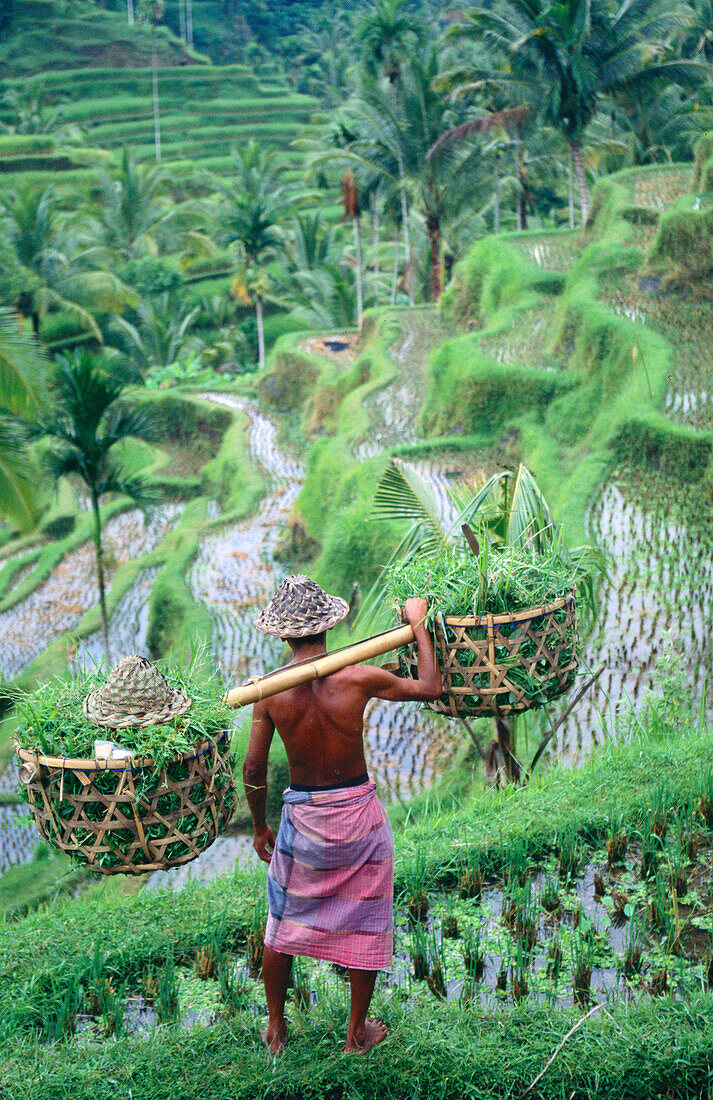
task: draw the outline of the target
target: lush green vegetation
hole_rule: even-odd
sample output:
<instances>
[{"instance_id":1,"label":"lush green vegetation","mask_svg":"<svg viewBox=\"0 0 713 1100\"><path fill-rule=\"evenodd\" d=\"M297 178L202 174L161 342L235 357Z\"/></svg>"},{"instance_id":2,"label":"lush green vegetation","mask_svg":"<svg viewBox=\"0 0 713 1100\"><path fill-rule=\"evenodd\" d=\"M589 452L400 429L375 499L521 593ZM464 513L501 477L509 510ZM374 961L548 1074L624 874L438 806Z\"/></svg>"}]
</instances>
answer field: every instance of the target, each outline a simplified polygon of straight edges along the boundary
<instances>
[{"instance_id":1,"label":"lush green vegetation","mask_svg":"<svg viewBox=\"0 0 713 1100\"><path fill-rule=\"evenodd\" d=\"M269 554L346 597L373 588L416 513L379 514L374 491L395 468L440 472L424 501L432 532L456 520L440 513L449 479L478 490L494 472L526 463L569 545L587 540L588 515L601 483L617 465L708 514L713 471L710 293L713 136L706 6L523 3L505 0L449 16L423 1L332 5L200 0L146 6L124 0L0 4L0 412L26 421L26 430L4 433L0 465L0 611L11 648L28 643L5 676L30 691L59 675L74 702L85 690L76 649L121 626L122 609L142 592L145 645L155 659L210 645L233 677L259 670L263 651L226 655L227 606L249 618L272 576L263 557L272 526L281 528ZM0 1090L20 1098L132 1096L510 1096L598 1096L699 1095L710 1087L711 738L704 713L693 714L684 677L609 729L603 746L574 771L556 765L517 788L483 791L472 755L463 752L436 790L390 810L397 838L397 976L379 987L375 1009L392 1029L387 1045L361 1061L342 1058L334 1035L346 1022L346 990L330 968L306 964L296 970L290 1017L298 1040L274 1063L258 1043L264 872L244 869L174 893L97 882L48 852L0 877L0 902L9 922L0 929ZM105 609L75 585L67 615L51 588L93 540L106 557ZM269 816L275 824L287 763L280 745L271 754ZM117 414L100 419L96 375L116 380ZM0 759L7 760L18 721L3 690ZM25 609L46 600L56 619L35 629L21 633ZM73 416L41 408L50 385L65 387ZM394 595L436 588L427 562ZM131 504L157 503L145 537ZM585 1020L582 1015L610 980L614 994ZM56 489L36 476L55 452ZM672 537L684 542L690 531L671 506ZM695 560L695 577L708 584L705 547ZM248 730L242 722L232 745L244 754ZM670 574L646 591L661 602ZM233 584L253 568L255 592ZM495 604L510 605L509 574ZM131 1038L144 1017L157 1027ZM75 473L90 487L89 512ZM239 524L242 540L220 541Z\"/></svg>"}]
</instances>

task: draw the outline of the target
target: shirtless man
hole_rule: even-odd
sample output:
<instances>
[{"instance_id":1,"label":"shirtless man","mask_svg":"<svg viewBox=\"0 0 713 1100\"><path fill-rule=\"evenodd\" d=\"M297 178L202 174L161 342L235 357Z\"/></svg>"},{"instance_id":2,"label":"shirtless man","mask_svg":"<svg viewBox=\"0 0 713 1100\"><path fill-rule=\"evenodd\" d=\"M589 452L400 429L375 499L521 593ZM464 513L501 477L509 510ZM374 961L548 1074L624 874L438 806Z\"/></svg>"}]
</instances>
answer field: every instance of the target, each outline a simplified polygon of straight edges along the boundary
<instances>
[{"instance_id":1,"label":"shirtless man","mask_svg":"<svg viewBox=\"0 0 713 1100\"><path fill-rule=\"evenodd\" d=\"M269 918L265 936L263 971L269 1019L262 1036L273 1055L281 1051L287 1038L284 1008L294 954L327 960L349 968L351 1003L345 1050L365 1052L387 1037L383 1022L366 1018L378 971L391 965L393 950L393 840L388 819L368 778L363 743L363 715L369 699L429 701L441 695L441 679L430 636L424 626L427 601L413 598L404 605L405 620L413 627L418 649L418 680L403 679L370 664L351 666L326 677L292 688L255 704L243 778L254 825L254 847L261 860L270 864L268 875ZM326 653L326 631L347 615L347 602L328 595L306 576L288 577L256 622L258 629L287 641L294 655L291 664L321 657ZM285 744L290 776L277 841L265 818L268 753L276 729Z\"/></svg>"}]
</instances>

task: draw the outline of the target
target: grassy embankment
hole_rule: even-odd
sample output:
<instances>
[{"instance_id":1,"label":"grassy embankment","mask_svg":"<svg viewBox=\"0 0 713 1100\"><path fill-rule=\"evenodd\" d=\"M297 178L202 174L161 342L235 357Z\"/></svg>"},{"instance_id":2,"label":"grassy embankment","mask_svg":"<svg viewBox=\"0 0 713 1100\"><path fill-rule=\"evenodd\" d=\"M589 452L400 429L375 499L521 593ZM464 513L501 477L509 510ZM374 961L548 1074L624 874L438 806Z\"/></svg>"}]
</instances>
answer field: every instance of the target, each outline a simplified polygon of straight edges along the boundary
<instances>
[{"instance_id":1,"label":"grassy embankment","mask_svg":"<svg viewBox=\"0 0 713 1100\"><path fill-rule=\"evenodd\" d=\"M484 1010L477 1000L440 1000L415 996L412 987L378 991L375 1009L392 1030L385 1048L357 1062L340 1055L340 1038L346 1021L347 992L338 982L322 988L308 1014L291 1001L289 1012L297 1039L275 1063L260 1046L252 1000L260 995L253 983L242 1007L211 1025L184 1032L164 1024L147 1037L79 1040L65 1035L76 1011L86 1010L86 990L108 978L122 996L141 989L151 966L161 971L168 956L188 970L204 947L240 954L255 925L255 904L264 887L264 871L231 874L178 894L149 891L123 897L112 882L7 926L0 933L0 972L4 994L0 1009L0 1032L6 1054L0 1082L14 1099L110 1096L125 1082L136 1098L192 1097L207 1089L215 1097L374 1097L475 1097L521 1095L582 1016L585 1009L542 1006L529 999ZM396 897L407 898L416 880L424 882L432 901L478 861L487 881L496 879L517 859L525 840L532 859L543 859L558 848L564 831L589 853L601 845L614 826L635 833L653 813L690 813L710 791L711 736L683 707L671 723L671 708L652 705L632 722L626 742L606 744L578 771L556 768L521 790L475 793L460 802L433 804L397 827ZM613 999L570 1036L532 1094L537 1097L698 1096L710 1085L709 1030L713 1017L711 994L689 992L685 995Z\"/></svg>"}]
</instances>

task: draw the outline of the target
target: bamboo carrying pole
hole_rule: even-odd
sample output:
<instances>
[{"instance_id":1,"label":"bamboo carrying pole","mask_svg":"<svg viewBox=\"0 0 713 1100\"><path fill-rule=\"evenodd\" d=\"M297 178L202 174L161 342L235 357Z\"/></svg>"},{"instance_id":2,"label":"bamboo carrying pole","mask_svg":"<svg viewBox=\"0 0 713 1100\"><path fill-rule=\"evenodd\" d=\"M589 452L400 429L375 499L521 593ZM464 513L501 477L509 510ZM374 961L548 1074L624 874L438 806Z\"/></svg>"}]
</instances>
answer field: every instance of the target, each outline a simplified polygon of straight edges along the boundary
<instances>
[{"instance_id":1,"label":"bamboo carrying pole","mask_svg":"<svg viewBox=\"0 0 713 1100\"><path fill-rule=\"evenodd\" d=\"M303 661L252 679L242 686L233 689L226 694L225 703L237 708L249 705L288 689L326 676L347 667L370 659L411 643L414 639L413 629L409 624L380 633L312 660Z\"/></svg>"}]
</instances>

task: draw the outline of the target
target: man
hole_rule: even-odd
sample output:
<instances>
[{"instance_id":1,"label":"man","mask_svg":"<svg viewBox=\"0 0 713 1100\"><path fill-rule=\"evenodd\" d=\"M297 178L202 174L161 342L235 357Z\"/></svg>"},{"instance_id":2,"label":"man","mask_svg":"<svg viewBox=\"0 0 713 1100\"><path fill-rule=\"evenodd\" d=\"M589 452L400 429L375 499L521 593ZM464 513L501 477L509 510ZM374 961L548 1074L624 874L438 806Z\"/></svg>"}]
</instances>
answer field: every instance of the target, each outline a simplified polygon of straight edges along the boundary
<instances>
[{"instance_id":1,"label":"man","mask_svg":"<svg viewBox=\"0 0 713 1100\"><path fill-rule=\"evenodd\" d=\"M282 1051L287 1035L284 1007L294 954L323 959L347 967L350 975L351 1007L345 1050L366 1052L386 1037L387 1028L379 1021L366 1018L378 971L391 965L393 950L393 840L389 823L367 774L363 742L363 714L371 698L395 701L431 701L441 694L441 679L430 637L424 625L426 600L408 599L403 610L418 645L418 680L402 679L381 668L358 664L255 703L243 778L254 823L254 849L268 867L269 918L266 931L263 970L269 1019L262 1036L272 1054ZM281 638L291 646L294 664L326 654L326 631L347 616L347 602L329 595L306 576L292 576L285 581L255 623L262 632ZM277 842L265 819L267 763L270 745L276 728L286 747L290 776Z\"/></svg>"}]
</instances>

